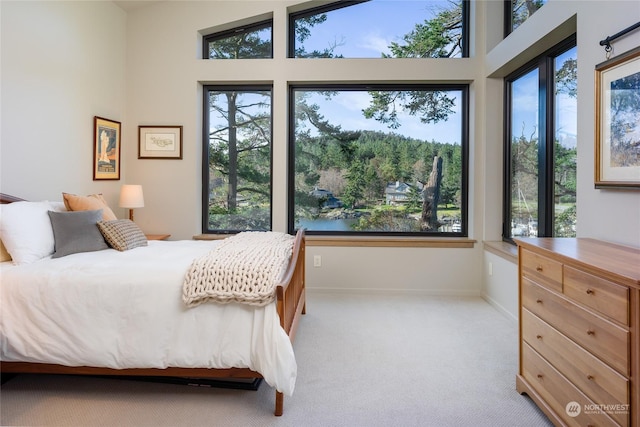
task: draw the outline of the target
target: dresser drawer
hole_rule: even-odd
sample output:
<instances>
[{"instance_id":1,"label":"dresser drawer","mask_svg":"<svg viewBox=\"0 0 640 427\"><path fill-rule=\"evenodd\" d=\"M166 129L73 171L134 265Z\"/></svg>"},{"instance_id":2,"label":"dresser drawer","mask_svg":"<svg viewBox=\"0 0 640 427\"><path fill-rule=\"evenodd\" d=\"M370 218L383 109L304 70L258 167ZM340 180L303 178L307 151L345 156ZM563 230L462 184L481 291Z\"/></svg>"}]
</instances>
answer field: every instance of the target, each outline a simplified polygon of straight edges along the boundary
<instances>
[{"instance_id":1,"label":"dresser drawer","mask_svg":"<svg viewBox=\"0 0 640 427\"><path fill-rule=\"evenodd\" d=\"M522 315L522 333L523 339L580 390L597 404L620 404L624 405L629 404L629 381L590 353L567 338L555 329L524 308ZM628 413L615 413L609 415L622 425L628 424Z\"/></svg>"},{"instance_id":2,"label":"dresser drawer","mask_svg":"<svg viewBox=\"0 0 640 427\"><path fill-rule=\"evenodd\" d=\"M595 315L566 299L539 286L527 279L522 279L522 305L572 340L584 348L588 348L590 352L596 356L623 375L628 376L630 372L629 356L630 352L630 336L629 331L613 323Z\"/></svg>"},{"instance_id":3,"label":"dresser drawer","mask_svg":"<svg viewBox=\"0 0 640 427\"><path fill-rule=\"evenodd\" d=\"M562 293L562 264L549 258L537 254L522 248L519 255L523 276L532 280L541 285L548 287Z\"/></svg>"},{"instance_id":4,"label":"dresser drawer","mask_svg":"<svg viewBox=\"0 0 640 427\"><path fill-rule=\"evenodd\" d=\"M525 379L538 393L553 410L567 425L576 427L593 426L608 426L612 427L619 426L609 416L600 411L585 410L593 407L594 403L527 344L522 343L522 375Z\"/></svg>"},{"instance_id":5,"label":"dresser drawer","mask_svg":"<svg viewBox=\"0 0 640 427\"><path fill-rule=\"evenodd\" d=\"M629 325L629 288L624 287L604 279L564 265L564 293L574 300L594 309L608 317L625 325Z\"/></svg>"}]
</instances>

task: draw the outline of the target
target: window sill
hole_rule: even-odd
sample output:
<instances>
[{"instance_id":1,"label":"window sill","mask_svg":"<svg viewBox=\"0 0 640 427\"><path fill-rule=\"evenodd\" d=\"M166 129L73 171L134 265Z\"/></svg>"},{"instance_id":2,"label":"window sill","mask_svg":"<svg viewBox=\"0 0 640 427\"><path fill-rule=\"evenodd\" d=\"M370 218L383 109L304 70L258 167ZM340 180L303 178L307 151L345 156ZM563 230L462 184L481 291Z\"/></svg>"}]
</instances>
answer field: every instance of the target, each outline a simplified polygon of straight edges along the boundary
<instances>
[{"instance_id":1,"label":"window sill","mask_svg":"<svg viewBox=\"0 0 640 427\"><path fill-rule=\"evenodd\" d=\"M517 263L517 246L508 243L503 241L483 241L483 248L487 251L499 256L504 259L513 263Z\"/></svg>"},{"instance_id":2,"label":"window sill","mask_svg":"<svg viewBox=\"0 0 640 427\"><path fill-rule=\"evenodd\" d=\"M473 248L477 240L466 238L435 238L413 237L391 237L369 236L327 236L305 235L306 246L358 247L422 247L445 248ZM194 240L219 240L230 236L233 234L200 234L192 236Z\"/></svg>"},{"instance_id":3,"label":"window sill","mask_svg":"<svg viewBox=\"0 0 640 427\"><path fill-rule=\"evenodd\" d=\"M191 238L194 240L221 240L234 235L235 234L197 234L199 235L195 235Z\"/></svg>"},{"instance_id":4,"label":"window sill","mask_svg":"<svg viewBox=\"0 0 640 427\"><path fill-rule=\"evenodd\" d=\"M477 240L466 238L435 238L413 237L392 237L370 236L311 236L307 235L305 238L307 246L323 246L346 247L423 247L446 248L473 248Z\"/></svg>"}]
</instances>

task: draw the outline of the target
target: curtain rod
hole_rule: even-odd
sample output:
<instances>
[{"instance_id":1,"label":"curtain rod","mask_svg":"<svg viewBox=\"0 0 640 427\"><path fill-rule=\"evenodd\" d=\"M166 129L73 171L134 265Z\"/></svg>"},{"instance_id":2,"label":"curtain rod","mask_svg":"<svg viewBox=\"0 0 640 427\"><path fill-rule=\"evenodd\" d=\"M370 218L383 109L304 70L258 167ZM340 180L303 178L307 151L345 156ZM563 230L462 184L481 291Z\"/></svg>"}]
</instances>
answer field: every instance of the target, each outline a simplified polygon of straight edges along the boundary
<instances>
[{"instance_id":1,"label":"curtain rod","mask_svg":"<svg viewBox=\"0 0 640 427\"><path fill-rule=\"evenodd\" d=\"M600 41L599 43L601 46L605 46L606 51L607 50L611 50L611 48L610 43L614 40L640 27L640 22L636 22L638 23L632 25L625 29L619 32Z\"/></svg>"}]
</instances>

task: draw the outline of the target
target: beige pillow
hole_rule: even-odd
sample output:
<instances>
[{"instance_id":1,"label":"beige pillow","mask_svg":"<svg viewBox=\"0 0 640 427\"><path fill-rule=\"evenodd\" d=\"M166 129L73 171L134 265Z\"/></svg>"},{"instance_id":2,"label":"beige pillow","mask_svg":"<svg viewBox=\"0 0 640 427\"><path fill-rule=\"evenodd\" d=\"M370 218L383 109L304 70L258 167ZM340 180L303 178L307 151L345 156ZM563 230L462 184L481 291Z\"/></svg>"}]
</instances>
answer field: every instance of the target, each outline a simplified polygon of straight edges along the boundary
<instances>
[{"instance_id":1,"label":"beige pillow","mask_svg":"<svg viewBox=\"0 0 640 427\"><path fill-rule=\"evenodd\" d=\"M140 228L132 221L127 219L119 219L121 220L105 221L100 221L97 223L98 227L104 238L111 247L119 251L124 251L138 247L148 245L147 238Z\"/></svg>"},{"instance_id":2,"label":"beige pillow","mask_svg":"<svg viewBox=\"0 0 640 427\"><path fill-rule=\"evenodd\" d=\"M10 255L7 251L4 245L0 239L0 262L9 261L12 259Z\"/></svg>"},{"instance_id":3,"label":"beige pillow","mask_svg":"<svg viewBox=\"0 0 640 427\"><path fill-rule=\"evenodd\" d=\"M101 193L84 196L80 196L63 192L63 200L68 211L82 211L103 209L103 215L102 219L106 221L116 220L117 218L113 212L109 207Z\"/></svg>"}]
</instances>

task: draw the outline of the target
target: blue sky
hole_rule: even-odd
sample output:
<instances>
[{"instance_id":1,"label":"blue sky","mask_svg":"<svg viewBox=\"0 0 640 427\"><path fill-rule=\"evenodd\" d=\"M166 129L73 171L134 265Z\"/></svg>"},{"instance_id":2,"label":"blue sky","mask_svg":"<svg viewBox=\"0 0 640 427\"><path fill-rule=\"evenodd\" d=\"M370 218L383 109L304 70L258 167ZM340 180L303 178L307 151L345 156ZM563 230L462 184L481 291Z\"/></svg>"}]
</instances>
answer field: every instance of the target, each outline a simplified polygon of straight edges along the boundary
<instances>
[{"instance_id":1,"label":"blue sky","mask_svg":"<svg viewBox=\"0 0 640 427\"><path fill-rule=\"evenodd\" d=\"M372 119L366 119L362 113L363 109L369 106L371 96L365 91L344 91L328 100L318 94L308 98L308 104L316 104L320 106L320 113L333 125L340 125L343 130L365 130L391 132L427 141L434 140L440 142L461 144L461 124L460 103L458 102L454 109L455 113L446 121L435 124L427 124L421 123L418 117L401 112L398 117L401 125L398 129L390 129L387 125ZM313 127L311 127L312 134L316 134ZM460 92L456 92L458 101Z\"/></svg>"},{"instance_id":2,"label":"blue sky","mask_svg":"<svg viewBox=\"0 0 640 427\"><path fill-rule=\"evenodd\" d=\"M515 138L523 135L528 138L532 137L538 137L538 112L539 108L538 91L538 74L537 69L519 78L512 86L513 106L512 133ZM556 106L556 137L566 147L571 148L576 146L577 140L577 99L569 97L565 94L557 94L555 100ZM556 58L556 67L561 67L563 62L570 58L575 58L576 50L572 49Z\"/></svg>"},{"instance_id":3,"label":"blue sky","mask_svg":"<svg viewBox=\"0 0 640 427\"><path fill-rule=\"evenodd\" d=\"M335 54L341 54L347 58L379 58L382 52L389 54L388 46L393 42L402 42L402 36L410 32L416 24L432 18L439 8L450 7L450 3L446 1L374 0L357 5L343 8L326 13L327 21L312 28L312 36L303 43L308 52L315 49L322 50L329 47L332 42L340 44L335 50Z\"/></svg>"},{"instance_id":4,"label":"blue sky","mask_svg":"<svg viewBox=\"0 0 640 427\"><path fill-rule=\"evenodd\" d=\"M338 44L334 52L348 58L379 58L383 53L390 54L388 47L392 42L403 43L402 37L413 30L416 24L432 18L442 9L451 7L450 1L373 0L364 3L327 12L327 21L312 28L312 36L305 41L304 46L307 51L320 50L331 47L332 42ZM361 111L369 105L370 97L366 91L342 92L328 101L319 95L308 102L321 106L320 113L334 125L340 125L343 130L377 130L385 132L393 132L429 141L433 139L440 142L461 143L461 121L459 104L455 107L456 112L446 121L434 125L421 123L418 117L400 113L401 128L391 129L386 125L372 119L366 120Z\"/></svg>"}]
</instances>

